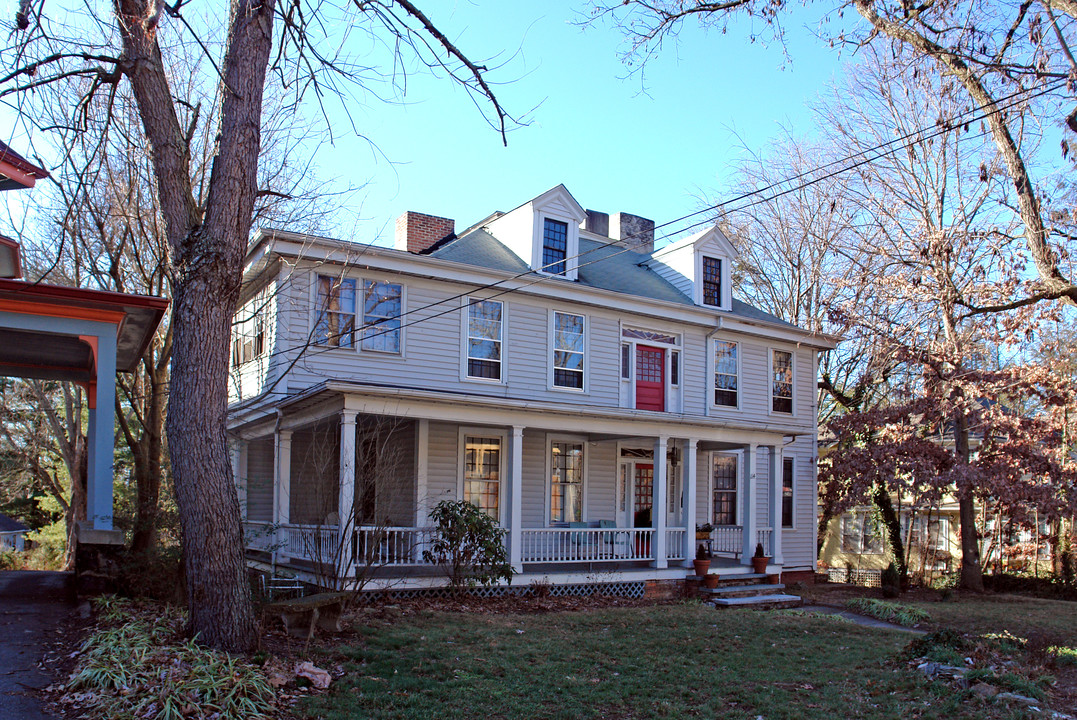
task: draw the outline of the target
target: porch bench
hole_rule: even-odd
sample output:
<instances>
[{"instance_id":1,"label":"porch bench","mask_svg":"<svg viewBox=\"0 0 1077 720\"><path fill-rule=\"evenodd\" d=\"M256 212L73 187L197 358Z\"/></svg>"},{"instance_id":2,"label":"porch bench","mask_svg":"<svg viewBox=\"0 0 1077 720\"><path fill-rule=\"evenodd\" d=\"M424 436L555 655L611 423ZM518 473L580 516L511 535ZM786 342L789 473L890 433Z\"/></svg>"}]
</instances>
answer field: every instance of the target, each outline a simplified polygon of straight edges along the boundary
<instances>
[{"instance_id":1,"label":"porch bench","mask_svg":"<svg viewBox=\"0 0 1077 720\"><path fill-rule=\"evenodd\" d=\"M329 593L320 593L301 598L277 601L264 606L264 612L279 616L287 632L294 637L309 639L313 637L316 627L329 632L339 633L343 629L340 622L349 594L344 592L333 592Z\"/></svg>"}]
</instances>

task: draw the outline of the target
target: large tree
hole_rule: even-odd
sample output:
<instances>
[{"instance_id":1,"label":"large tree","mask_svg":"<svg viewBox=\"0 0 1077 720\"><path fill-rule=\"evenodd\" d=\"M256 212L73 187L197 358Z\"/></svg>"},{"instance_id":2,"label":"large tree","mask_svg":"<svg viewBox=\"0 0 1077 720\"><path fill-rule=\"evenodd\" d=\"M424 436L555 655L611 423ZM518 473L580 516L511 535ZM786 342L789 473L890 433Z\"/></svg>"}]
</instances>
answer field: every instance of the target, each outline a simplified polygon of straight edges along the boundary
<instances>
[{"instance_id":1,"label":"large tree","mask_svg":"<svg viewBox=\"0 0 1077 720\"><path fill-rule=\"evenodd\" d=\"M278 6L275 0L231 0L223 32L198 37L218 75L219 98L208 180L203 189L192 184L192 133L199 114L182 123L183 107L173 91L166 54L168 32L186 33L198 24L184 15L184 2L169 6L161 0L114 0L112 17L96 16L50 23L44 2L23 1L15 18L20 40L3 58L12 71L0 81L0 95L18 95L43 84L82 79L88 88L70 123L80 125L78 114L101 109L94 99L105 97L104 111L111 110L110 94L121 82L129 85L150 150L157 200L169 252L169 276L173 292L171 380L166 425L183 542L191 632L213 647L248 651L257 640L245 568L239 510L226 444L226 388L232 319L239 295L242 264L251 227L262 143L263 99L271 57L280 78L296 87L317 89L355 77L357 66L317 34L362 26L373 36L413 50L422 62L442 69L489 103L502 133L506 116L485 79L485 68L469 60L411 1L364 2L333 8L327 4Z\"/></svg>"}]
</instances>

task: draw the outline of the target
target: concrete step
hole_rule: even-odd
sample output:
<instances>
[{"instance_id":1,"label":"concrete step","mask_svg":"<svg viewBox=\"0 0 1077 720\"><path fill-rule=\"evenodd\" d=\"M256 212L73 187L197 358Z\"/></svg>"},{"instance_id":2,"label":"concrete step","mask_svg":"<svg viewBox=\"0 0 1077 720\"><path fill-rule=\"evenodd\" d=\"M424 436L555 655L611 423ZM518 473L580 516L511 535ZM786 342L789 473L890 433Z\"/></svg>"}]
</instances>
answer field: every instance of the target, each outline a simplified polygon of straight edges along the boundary
<instances>
[{"instance_id":1,"label":"concrete step","mask_svg":"<svg viewBox=\"0 0 1077 720\"><path fill-rule=\"evenodd\" d=\"M702 588L701 592L712 596L729 597L774 594L785 589L785 585L781 583L773 584L761 584L731 585L712 589Z\"/></svg>"},{"instance_id":2,"label":"concrete step","mask_svg":"<svg viewBox=\"0 0 1077 720\"><path fill-rule=\"evenodd\" d=\"M802 599L797 596L782 594L769 594L743 597L717 597L707 601L717 607L745 607L755 609L781 609L797 607L802 604Z\"/></svg>"},{"instance_id":3,"label":"concrete step","mask_svg":"<svg viewBox=\"0 0 1077 720\"><path fill-rule=\"evenodd\" d=\"M733 586L754 585L761 585L767 583L767 574L761 574L752 573L740 574L732 574L712 573L718 575L718 588Z\"/></svg>"}]
</instances>

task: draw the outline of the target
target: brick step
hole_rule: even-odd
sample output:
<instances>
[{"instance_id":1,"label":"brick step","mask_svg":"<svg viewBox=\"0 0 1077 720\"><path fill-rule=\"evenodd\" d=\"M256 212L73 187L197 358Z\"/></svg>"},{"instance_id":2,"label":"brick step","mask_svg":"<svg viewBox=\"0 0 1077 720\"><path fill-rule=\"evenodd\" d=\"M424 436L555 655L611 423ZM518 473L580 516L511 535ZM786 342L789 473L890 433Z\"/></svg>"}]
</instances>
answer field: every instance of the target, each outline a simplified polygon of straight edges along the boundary
<instances>
[{"instance_id":1,"label":"brick step","mask_svg":"<svg viewBox=\"0 0 1077 720\"><path fill-rule=\"evenodd\" d=\"M764 574L746 573L748 574L732 574L710 573L710 575L718 575L718 587L723 587L739 585L766 584L768 575ZM702 581L701 577L692 575L687 578Z\"/></svg>"},{"instance_id":2,"label":"brick step","mask_svg":"<svg viewBox=\"0 0 1077 720\"><path fill-rule=\"evenodd\" d=\"M744 597L717 597L707 601L716 607L720 608L743 607L755 609L781 609L797 607L803 603L802 599L797 596L782 594L768 594Z\"/></svg>"},{"instance_id":3,"label":"brick step","mask_svg":"<svg viewBox=\"0 0 1077 720\"><path fill-rule=\"evenodd\" d=\"M731 585L713 589L701 588L701 592L707 595L724 597L747 596L773 594L785 589L785 584L779 583L773 584L759 584Z\"/></svg>"}]
</instances>

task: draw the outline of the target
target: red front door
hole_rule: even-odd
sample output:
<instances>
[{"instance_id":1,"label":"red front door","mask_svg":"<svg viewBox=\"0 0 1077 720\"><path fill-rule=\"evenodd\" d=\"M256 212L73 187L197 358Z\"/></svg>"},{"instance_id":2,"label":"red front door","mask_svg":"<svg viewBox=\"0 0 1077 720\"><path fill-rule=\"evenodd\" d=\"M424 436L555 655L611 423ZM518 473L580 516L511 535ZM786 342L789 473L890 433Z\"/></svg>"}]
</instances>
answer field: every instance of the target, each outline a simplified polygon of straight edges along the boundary
<instances>
[{"instance_id":1,"label":"red front door","mask_svg":"<svg viewBox=\"0 0 1077 720\"><path fill-rule=\"evenodd\" d=\"M662 349L637 344L636 357L636 409L659 411L664 411L665 367L664 356L666 352Z\"/></svg>"}]
</instances>

